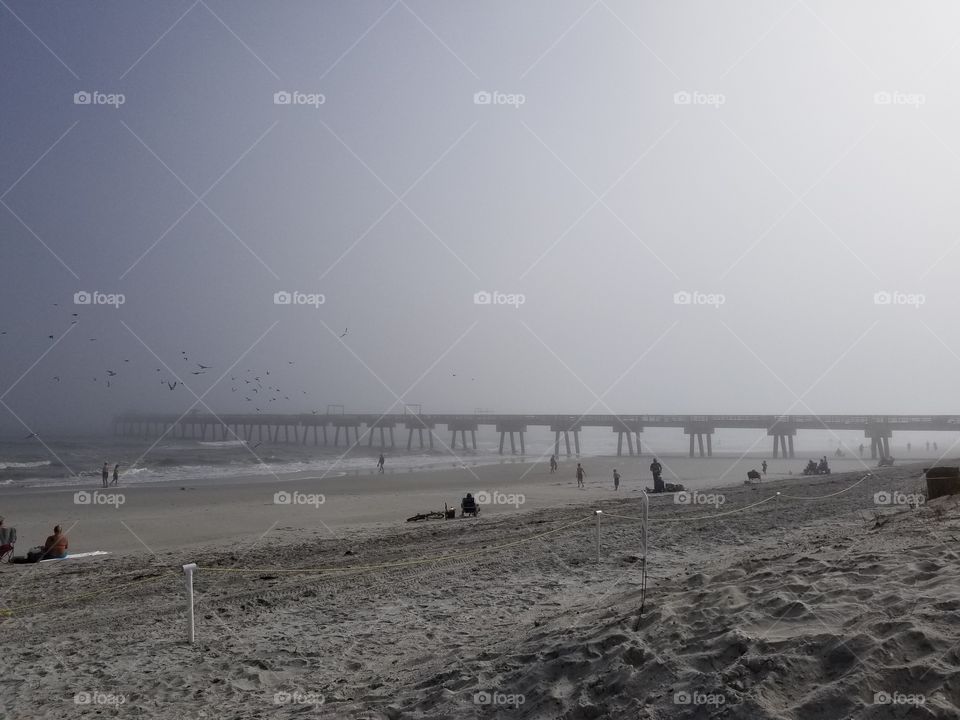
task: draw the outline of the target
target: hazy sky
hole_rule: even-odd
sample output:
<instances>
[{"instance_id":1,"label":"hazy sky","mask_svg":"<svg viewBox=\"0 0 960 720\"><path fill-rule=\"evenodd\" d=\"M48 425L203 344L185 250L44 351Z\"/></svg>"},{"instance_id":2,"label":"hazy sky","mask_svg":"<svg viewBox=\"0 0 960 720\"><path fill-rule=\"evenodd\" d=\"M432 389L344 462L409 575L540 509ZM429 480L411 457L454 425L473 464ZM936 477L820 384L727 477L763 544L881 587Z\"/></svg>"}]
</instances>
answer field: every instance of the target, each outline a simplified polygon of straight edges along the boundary
<instances>
[{"instance_id":1,"label":"hazy sky","mask_svg":"<svg viewBox=\"0 0 960 720\"><path fill-rule=\"evenodd\" d=\"M0 273L0 427L11 434L54 427L90 428L122 409L184 412L197 398L182 384L172 391L162 381L180 378L216 412L309 411L335 402L357 410L385 410L400 399L439 413L472 410L655 413L959 412L960 337L955 320L960 234L955 192L960 178L960 7L953 3L806 2L642 3L624 1L460 2L33 2L5 0L0 5ZM268 404L233 391L247 370L270 376L286 396ZM122 306L73 304L82 291L124 294ZM322 293L321 305L275 304L275 292ZM475 293L497 291L514 304L475 304Z\"/></svg>"}]
</instances>

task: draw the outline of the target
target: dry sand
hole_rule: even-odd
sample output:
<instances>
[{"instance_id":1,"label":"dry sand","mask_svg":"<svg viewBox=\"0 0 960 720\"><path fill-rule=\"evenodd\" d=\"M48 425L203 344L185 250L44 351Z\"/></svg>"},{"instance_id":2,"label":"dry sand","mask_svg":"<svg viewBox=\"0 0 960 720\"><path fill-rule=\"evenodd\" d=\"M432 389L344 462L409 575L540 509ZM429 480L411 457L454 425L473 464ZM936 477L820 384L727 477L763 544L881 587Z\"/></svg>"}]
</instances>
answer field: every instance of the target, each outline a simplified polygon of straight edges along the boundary
<instances>
[{"instance_id":1,"label":"dry sand","mask_svg":"<svg viewBox=\"0 0 960 720\"><path fill-rule=\"evenodd\" d=\"M875 505L875 492L919 491L919 468L891 468L860 481L862 473L730 487L721 506L675 504L669 496L651 499L649 583L641 618L640 523L611 515L637 516L642 505L638 493L623 490L617 500L607 483L579 492L568 478L524 507L482 513L480 519L380 525L313 527L317 534L269 531L278 511L255 494L209 504L198 520L220 530L249 521L260 531L198 547L203 529L183 547L29 566L0 566L3 604L13 608L0 638L6 668L0 680L0 707L5 718L122 717L151 718L555 718L957 718L960 705L956 619L960 603L960 561L953 551L960 528L957 498L944 498L919 507ZM184 590L179 565L194 559L203 566L196 577L198 643L185 644ZM172 522L180 512L175 492L151 510L155 523ZM604 509L602 561L596 563L594 507ZM486 477L499 492L515 492L501 470ZM406 515L416 502L398 493L396 515ZM531 474L521 482L549 486L551 478ZM290 570L331 567L343 569L322 574ZM780 491L781 497L737 512ZM357 491L358 507L372 503ZM289 527L309 527L297 517Z\"/></svg>"}]
</instances>

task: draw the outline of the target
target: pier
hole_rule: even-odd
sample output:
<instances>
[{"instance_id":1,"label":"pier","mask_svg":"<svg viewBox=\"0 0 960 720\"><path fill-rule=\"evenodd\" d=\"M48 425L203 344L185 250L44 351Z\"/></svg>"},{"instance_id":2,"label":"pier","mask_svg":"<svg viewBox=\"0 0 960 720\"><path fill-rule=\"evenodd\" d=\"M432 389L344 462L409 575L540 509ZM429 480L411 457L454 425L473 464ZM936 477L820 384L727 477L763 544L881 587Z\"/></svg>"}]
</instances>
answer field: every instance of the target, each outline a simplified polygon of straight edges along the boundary
<instances>
[{"instance_id":1,"label":"pier","mask_svg":"<svg viewBox=\"0 0 960 720\"><path fill-rule=\"evenodd\" d=\"M425 436L431 450L440 425L450 433L450 449L477 450L476 432L486 426L499 433L499 450L502 455L509 435L509 453L526 455L526 437L535 427L553 435L554 454L560 455L562 433L566 455L581 454L581 430L586 427L609 428L618 435L618 456L623 454L625 438L629 456L641 455L640 434L647 428L678 428L689 437L689 456L711 457L713 453L712 435L719 429L751 429L765 432L772 440L772 457L795 458L795 439L800 430L853 430L862 432L869 443L871 459L889 457L893 432L960 431L960 415L907 416L839 415L634 415L592 414L582 415L477 413L473 414L393 413L347 413L338 406L330 406L325 414L200 414L171 415L128 413L113 418L113 431L116 436L150 439L163 436L204 441L240 440L270 444L330 445L351 447L366 442L366 447L396 448L394 429L408 430L406 449L411 451L415 431L422 450ZM572 450L569 436L573 435L574 445Z\"/></svg>"}]
</instances>

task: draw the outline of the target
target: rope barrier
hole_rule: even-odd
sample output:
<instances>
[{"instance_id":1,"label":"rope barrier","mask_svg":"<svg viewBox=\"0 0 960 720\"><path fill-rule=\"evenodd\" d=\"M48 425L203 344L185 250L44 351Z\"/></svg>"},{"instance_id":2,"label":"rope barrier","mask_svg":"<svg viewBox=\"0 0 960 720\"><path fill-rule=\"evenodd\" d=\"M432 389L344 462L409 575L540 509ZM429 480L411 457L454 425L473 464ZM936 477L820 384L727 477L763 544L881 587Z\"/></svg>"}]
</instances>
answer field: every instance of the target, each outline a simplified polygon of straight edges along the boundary
<instances>
[{"instance_id":1,"label":"rope barrier","mask_svg":"<svg viewBox=\"0 0 960 720\"><path fill-rule=\"evenodd\" d=\"M682 522L705 519L712 519L737 513L763 504L777 498L775 495L755 503L731 511L687 518L656 519L655 523L678 522ZM643 521L642 518L633 517L604 512L605 517L606 516L632 520Z\"/></svg>"},{"instance_id":2,"label":"rope barrier","mask_svg":"<svg viewBox=\"0 0 960 720\"><path fill-rule=\"evenodd\" d=\"M207 566L200 566L195 569L211 572L224 572L258 574L298 573L315 574L338 573L358 573L377 570L422 565L459 559L502 550L544 538L593 519L599 520L599 515L596 511L590 515L538 534L501 544L464 552L410 560L361 566L334 566L318 568L226 568ZM0 617L8 617L25 610L62 604L68 602L120 592L128 588L155 582L168 577L176 572L172 570L156 576L118 585L102 590L78 594L68 597L0 609ZM849 491L871 477L873 473L867 473L856 482L834 493L820 496L795 496L776 494L754 503L730 511L692 517L666 518L654 519L655 523L682 522L714 519L739 513L762 505L778 498L815 501L832 498ZM649 518L641 518L602 511L603 516L649 523Z\"/></svg>"},{"instance_id":3,"label":"rope barrier","mask_svg":"<svg viewBox=\"0 0 960 720\"><path fill-rule=\"evenodd\" d=\"M855 487L870 477L872 477L872 473L868 473L856 482L834 493L821 496L799 496L779 495L783 498L797 500L819 500L834 497L844 493Z\"/></svg>"},{"instance_id":4,"label":"rope barrier","mask_svg":"<svg viewBox=\"0 0 960 720\"><path fill-rule=\"evenodd\" d=\"M115 593L127 588L148 583L157 581L174 574L174 571L168 571L157 576L139 580L117 586L113 586L105 590L78 594L70 597L0 609L0 616L10 616L15 613L23 610L54 605L74 600L100 596L110 593Z\"/></svg>"}]
</instances>

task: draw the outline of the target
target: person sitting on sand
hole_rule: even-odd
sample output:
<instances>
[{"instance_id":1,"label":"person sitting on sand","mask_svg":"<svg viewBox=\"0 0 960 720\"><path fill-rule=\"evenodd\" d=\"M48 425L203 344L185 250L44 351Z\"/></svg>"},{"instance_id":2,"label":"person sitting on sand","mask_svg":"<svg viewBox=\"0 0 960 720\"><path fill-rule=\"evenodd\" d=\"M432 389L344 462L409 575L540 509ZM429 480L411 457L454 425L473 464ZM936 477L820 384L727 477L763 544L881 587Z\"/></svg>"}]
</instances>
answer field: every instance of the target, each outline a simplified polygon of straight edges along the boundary
<instances>
[{"instance_id":1,"label":"person sitting on sand","mask_svg":"<svg viewBox=\"0 0 960 720\"><path fill-rule=\"evenodd\" d=\"M38 547L30 550L27 555L27 562L36 562L47 559L61 559L67 557L68 543L67 536L63 533L60 524L54 527L52 536L48 536L42 548Z\"/></svg>"},{"instance_id":2,"label":"person sitting on sand","mask_svg":"<svg viewBox=\"0 0 960 720\"><path fill-rule=\"evenodd\" d=\"M468 492L461 502L461 516L464 516L468 514L476 515L478 511L475 499L472 494Z\"/></svg>"}]
</instances>

